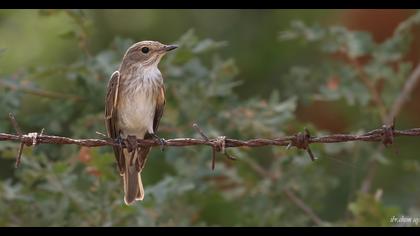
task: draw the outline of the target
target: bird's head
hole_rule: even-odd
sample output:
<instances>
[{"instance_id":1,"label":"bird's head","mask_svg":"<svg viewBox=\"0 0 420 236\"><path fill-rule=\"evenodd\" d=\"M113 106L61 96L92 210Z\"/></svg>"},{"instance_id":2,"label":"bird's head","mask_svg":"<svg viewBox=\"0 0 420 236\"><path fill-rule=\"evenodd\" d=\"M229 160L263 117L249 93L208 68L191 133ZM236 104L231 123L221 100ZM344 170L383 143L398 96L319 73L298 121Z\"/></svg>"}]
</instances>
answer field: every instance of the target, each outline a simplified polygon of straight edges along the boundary
<instances>
[{"instance_id":1,"label":"bird's head","mask_svg":"<svg viewBox=\"0 0 420 236\"><path fill-rule=\"evenodd\" d=\"M167 52L177 48L179 46L173 45L166 45L156 41L143 41L136 43L129 48L126 53L124 57L123 61L128 64L139 64L144 67L153 66L157 66L161 59Z\"/></svg>"}]
</instances>

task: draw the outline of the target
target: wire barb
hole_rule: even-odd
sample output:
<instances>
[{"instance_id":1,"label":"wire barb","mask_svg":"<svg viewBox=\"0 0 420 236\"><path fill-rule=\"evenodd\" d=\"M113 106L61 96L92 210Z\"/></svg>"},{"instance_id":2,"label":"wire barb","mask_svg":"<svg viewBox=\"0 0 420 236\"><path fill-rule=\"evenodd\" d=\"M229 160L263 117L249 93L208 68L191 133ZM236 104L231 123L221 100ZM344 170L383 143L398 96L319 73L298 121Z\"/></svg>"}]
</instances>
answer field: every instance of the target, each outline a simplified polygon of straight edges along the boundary
<instances>
[{"instance_id":1,"label":"wire barb","mask_svg":"<svg viewBox=\"0 0 420 236\"><path fill-rule=\"evenodd\" d=\"M210 141L210 140L206 134L204 132L198 125L197 123L194 123L193 126L200 135L202 138L204 140L208 142ZM212 159L211 168L213 172L215 168L216 152L216 148L213 144L212 147Z\"/></svg>"},{"instance_id":2,"label":"wire barb","mask_svg":"<svg viewBox=\"0 0 420 236\"><path fill-rule=\"evenodd\" d=\"M37 143L38 133L36 132L32 132L34 133L29 133L26 135L25 136L31 139L32 139L32 144L30 145L34 146L38 144Z\"/></svg>"},{"instance_id":3,"label":"wire barb","mask_svg":"<svg viewBox=\"0 0 420 236\"><path fill-rule=\"evenodd\" d=\"M17 122L13 113L9 113L9 118L16 132L19 136L22 136L22 132Z\"/></svg>"},{"instance_id":4,"label":"wire barb","mask_svg":"<svg viewBox=\"0 0 420 236\"><path fill-rule=\"evenodd\" d=\"M16 157L15 166L15 168L18 168L20 165L21 161L21 157L23 150L25 142L24 141L22 132L17 122L13 113L9 113L9 118L13 126L21 141L20 147L19 148L18 153Z\"/></svg>"},{"instance_id":5,"label":"wire barb","mask_svg":"<svg viewBox=\"0 0 420 236\"><path fill-rule=\"evenodd\" d=\"M223 153L221 154L225 154L225 141L226 137L224 136L220 136L215 139L214 146L217 151Z\"/></svg>"},{"instance_id":6,"label":"wire barb","mask_svg":"<svg viewBox=\"0 0 420 236\"><path fill-rule=\"evenodd\" d=\"M208 137L204 132L198 125L199 124L195 123L192 125L194 129L198 132L204 141L208 142L210 141ZM211 168L213 172L215 168L216 151L213 145L212 146L212 159Z\"/></svg>"},{"instance_id":7,"label":"wire barb","mask_svg":"<svg viewBox=\"0 0 420 236\"><path fill-rule=\"evenodd\" d=\"M393 144L394 138L395 123L395 119L394 117L393 122L391 125L383 125L382 128L382 133L383 137L382 142L385 146L386 147Z\"/></svg>"},{"instance_id":8,"label":"wire barb","mask_svg":"<svg viewBox=\"0 0 420 236\"><path fill-rule=\"evenodd\" d=\"M193 126L196 130L201 136L205 141L209 141L209 138L208 137L204 132L198 125L199 124L194 123Z\"/></svg>"},{"instance_id":9,"label":"wire barb","mask_svg":"<svg viewBox=\"0 0 420 236\"><path fill-rule=\"evenodd\" d=\"M101 132L97 131L95 131L96 134L105 138L108 138L108 136Z\"/></svg>"},{"instance_id":10,"label":"wire barb","mask_svg":"<svg viewBox=\"0 0 420 236\"><path fill-rule=\"evenodd\" d=\"M212 159L211 168L214 172L215 167L216 153L217 152L219 152L225 155L228 159L233 160L237 160L234 157L226 152L226 136L220 136L212 140L209 139L209 138L199 126L197 123L194 123L193 126L200 135L204 141L209 142L209 143L212 147Z\"/></svg>"},{"instance_id":11,"label":"wire barb","mask_svg":"<svg viewBox=\"0 0 420 236\"><path fill-rule=\"evenodd\" d=\"M302 149L306 150L309 156L312 161L315 161L316 159L311 150L309 146L311 137L308 129L306 128L304 128L304 133L300 132L297 134L295 136L291 143L290 142L288 146L287 147L288 150L292 145L297 147L298 149Z\"/></svg>"}]
</instances>

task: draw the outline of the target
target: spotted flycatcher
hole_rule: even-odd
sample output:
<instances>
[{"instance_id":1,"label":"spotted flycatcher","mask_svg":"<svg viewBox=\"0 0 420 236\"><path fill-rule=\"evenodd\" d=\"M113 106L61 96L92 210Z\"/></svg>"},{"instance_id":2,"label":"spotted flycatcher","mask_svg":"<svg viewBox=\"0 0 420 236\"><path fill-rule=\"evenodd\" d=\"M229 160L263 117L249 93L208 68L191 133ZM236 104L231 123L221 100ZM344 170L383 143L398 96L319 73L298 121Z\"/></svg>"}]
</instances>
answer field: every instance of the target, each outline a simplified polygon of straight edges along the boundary
<instances>
[{"instance_id":1,"label":"spotted flycatcher","mask_svg":"<svg viewBox=\"0 0 420 236\"><path fill-rule=\"evenodd\" d=\"M145 139L157 138L161 143L165 142L156 135L156 133L163 113L165 102L165 93L164 82L161 73L158 68L158 64L163 56L169 51L178 47L171 45L165 45L156 41L141 41L131 46L126 52L118 71L113 73L108 83L105 110L105 117L108 136L115 140L127 140L128 145L124 148L117 146L113 147L114 152L118 167L124 183L124 201L128 206L137 200L143 200L144 196L144 191L141 178L141 174L146 162L150 147L138 147L135 143L136 138Z\"/></svg>"}]
</instances>

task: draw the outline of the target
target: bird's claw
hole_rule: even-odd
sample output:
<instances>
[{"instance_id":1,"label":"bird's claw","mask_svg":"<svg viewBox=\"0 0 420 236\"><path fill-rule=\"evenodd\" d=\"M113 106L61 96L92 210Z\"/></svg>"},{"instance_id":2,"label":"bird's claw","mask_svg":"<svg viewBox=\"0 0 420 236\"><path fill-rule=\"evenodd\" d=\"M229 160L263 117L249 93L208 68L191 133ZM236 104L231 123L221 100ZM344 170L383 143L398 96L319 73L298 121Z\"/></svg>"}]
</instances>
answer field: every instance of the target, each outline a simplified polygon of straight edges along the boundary
<instances>
[{"instance_id":1,"label":"bird's claw","mask_svg":"<svg viewBox=\"0 0 420 236\"><path fill-rule=\"evenodd\" d=\"M155 134L152 134L153 137L158 140L159 144L160 144L160 148L162 152L165 150L165 146L167 143L165 139L163 138L161 138Z\"/></svg>"},{"instance_id":2,"label":"bird's claw","mask_svg":"<svg viewBox=\"0 0 420 236\"><path fill-rule=\"evenodd\" d=\"M121 146L123 143L123 138L120 136L118 136L115 140L115 142Z\"/></svg>"},{"instance_id":3,"label":"bird's claw","mask_svg":"<svg viewBox=\"0 0 420 236\"><path fill-rule=\"evenodd\" d=\"M165 139L164 138L160 138L162 139L159 139L161 151L163 152L167 143Z\"/></svg>"}]
</instances>

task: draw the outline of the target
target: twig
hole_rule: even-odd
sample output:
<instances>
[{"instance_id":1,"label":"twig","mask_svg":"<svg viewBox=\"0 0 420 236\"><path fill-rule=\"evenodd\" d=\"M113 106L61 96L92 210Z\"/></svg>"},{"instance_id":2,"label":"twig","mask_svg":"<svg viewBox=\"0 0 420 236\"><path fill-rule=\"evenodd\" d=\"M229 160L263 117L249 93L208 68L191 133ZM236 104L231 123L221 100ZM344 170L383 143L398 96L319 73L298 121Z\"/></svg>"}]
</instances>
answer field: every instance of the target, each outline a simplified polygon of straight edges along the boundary
<instances>
[{"instance_id":1,"label":"twig","mask_svg":"<svg viewBox=\"0 0 420 236\"><path fill-rule=\"evenodd\" d=\"M321 226L323 223L319 216L316 215L311 208L307 206L303 200L296 196L290 188L285 188L283 191L285 194L289 199L290 200L303 211L305 212L305 213L316 225Z\"/></svg>"},{"instance_id":2,"label":"twig","mask_svg":"<svg viewBox=\"0 0 420 236\"><path fill-rule=\"evenodd\" d=\"M283 192L290 201L304 212L316 225L320 226L324 223L323 222L319 216L305 203L302 199L295 195L291 188L285 187L283 190ZM281 176L273 174L266 170L255 161L251 159L245 159L245 163L261 176L269 179L273 181L277 181L277 179Z\"/></svg>"},{"instance_id":3,"label":"twig","mask_svg":"<svg viewBox=\"0 0 420 236\"><path fill-rule=\"evenodd\" d=\"M17 90L25 93L37 96L39 96L54 99L69 99L77 101L82 100L82 97L75 95L59 93L43 90L20 85L12 83L9 82L4 80L0 80L0 86L13 90Z\"/></svg>"},{"instance_id":4,"label":"twig","mask_svg":"<svg viewBox=\"0 0 420 236\"><path fill-rule=\"evenodd\" d=\"M395 100L390 111L387 115L383 120L384 124L388 124L392 122L395 123L395 117L398 116L401 110L404 105L408 100L412 92L413 92L420 80L420 64L418 64L406 81L399 96ZM370 188L372 182L376 173L378 163L376 159L372 159L368 165L368 173L366 177L363 181L361 187L361 192L368 192ZM384 147L379 147L382 148Z\"/></svg>"},{"instance_id":5,"label":"twig","mask_svg":"<svg viewBox=\"0 0 420 236\"><path fill-rule=\"evenodd\" d=\"M385 121L385 123L390 123L400 112L403 106L408 100L409 99L412 92L413 92L420 80L420 64L418 64L409 77L406 81L402 90L400 94L395 101Z\"/></svg>"}]
</instances>

